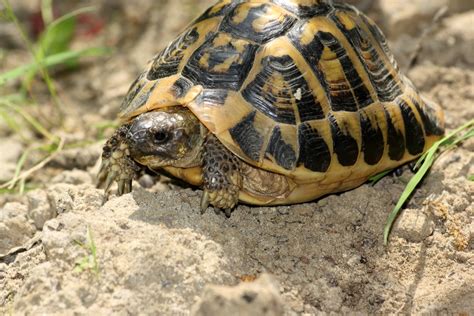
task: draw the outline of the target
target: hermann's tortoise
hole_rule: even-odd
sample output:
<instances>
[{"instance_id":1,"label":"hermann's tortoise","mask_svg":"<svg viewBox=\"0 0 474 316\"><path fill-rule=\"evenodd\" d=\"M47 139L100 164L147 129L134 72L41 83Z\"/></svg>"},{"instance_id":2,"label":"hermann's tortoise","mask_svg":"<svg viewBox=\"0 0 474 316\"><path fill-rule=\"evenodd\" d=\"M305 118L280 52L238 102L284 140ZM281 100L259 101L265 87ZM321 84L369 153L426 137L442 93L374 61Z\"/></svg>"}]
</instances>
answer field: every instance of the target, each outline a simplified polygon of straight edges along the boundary
<instances>
[{"instance_id":1,"label":"hermann's tortoise","mask_svg":"<svg viewBox=\"0 0 474 316\"><path fill-rule=\"evenodd\" d=\"M108 191L112 182L118 181L118 194L130 192L132 179L143 165L153 170L162 170L189 183L203 188L202 209L210 204L229 211L238 201L258 205L288 204L309 201L326 194L350 189L358 186L377 173L396 167L421 155L444 133L444 121L441 109L421 96L411 82L401 74L380 30L371 20L352 6L335 4L321 0L223 0L207 10L148 64L146 69L133 84L123 104L121 115L123 124L105 145L100 179Z\"/></svg>"}]
</instances>

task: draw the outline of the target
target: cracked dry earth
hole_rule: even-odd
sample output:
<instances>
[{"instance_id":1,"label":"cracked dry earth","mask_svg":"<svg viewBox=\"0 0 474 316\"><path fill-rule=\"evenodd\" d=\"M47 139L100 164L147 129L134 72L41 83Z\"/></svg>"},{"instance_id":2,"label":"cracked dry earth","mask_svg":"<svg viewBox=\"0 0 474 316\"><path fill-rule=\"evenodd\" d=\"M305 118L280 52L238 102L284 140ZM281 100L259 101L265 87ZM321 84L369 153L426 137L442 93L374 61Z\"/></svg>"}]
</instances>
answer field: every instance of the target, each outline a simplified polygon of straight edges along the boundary
<instances>
[{"instance_id":1,"label":"cracked dry earth","mask_svg":"<svg viewBox=\"0 0 474 316\"><path fill-rule=\"evenodd\" d=\"M423 314L432 313L470 315L474 313L474 183L466 178L474 173L474 141L470 141L442 155L397 220L388 246L383 245L382 233L388 214L394 206L411 174L408 170L399 178L388 176L373 186L368 184L341 194L327 196L312 203L279 207L237 207L230 218L210 212L201 215L199 208L200 191L143 177L131 194L112 198L103 205L104 193L93 186L102 143L64 151L36 176L43 186L22 196L0 196L0 272L0 313L19 315L106 315L111 314L208 315L240 313L250 315L300 315L357 313L364 314ZM65 76L58 85L59 93L72 103L69 118L74 138L85 137L83 127L105 118L113 118L123 95L144 62L177 33L195 14L213 1L139 1L134 6L126 1L88 1L97 5L107 23L97 41L119 47L118 51L101 62L94 61L76 72ZM370 12L386 31L395 54L403 66L417 43L417 37L441 5L448 4L448 15L434 31L424 45L419 64L407 73L421 91L442 105L446 113L447 129L451 130L474 117L474 28L474 6L472 1L404 1L379 0ZM22 149L18 139L2 130L1 152L10 152L9 157L3 157L2 166L12 166ZM30 11L29 1L18 1L16 10ZM92 234L95 247L95 255L89 238Z\"/></svg>"}]
</instances>

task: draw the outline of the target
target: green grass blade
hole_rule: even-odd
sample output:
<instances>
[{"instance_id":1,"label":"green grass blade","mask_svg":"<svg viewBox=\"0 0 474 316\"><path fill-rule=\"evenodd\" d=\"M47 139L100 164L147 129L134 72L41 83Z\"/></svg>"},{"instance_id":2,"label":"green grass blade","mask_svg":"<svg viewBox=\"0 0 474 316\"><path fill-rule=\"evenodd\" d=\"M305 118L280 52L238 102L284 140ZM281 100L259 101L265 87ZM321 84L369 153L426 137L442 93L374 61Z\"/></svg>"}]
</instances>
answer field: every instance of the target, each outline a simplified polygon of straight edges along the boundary
<instances>
[{"instance_id":1,"label":"green grass blade","mask_svg":"<svg viewBox=\"0 0 474 316\"><path fill-rule=\"evenodd\" d=\"M100 270L98 261L97 256L97 249L90 226L88 226L87 230L89 242L90 242L90 249L92 257L93 263L93 264L92 268L98 278L99 276Z\"/></svg>"},{"instance_id":2,"label":"green grass blade","mask_svg":"<svg viewBox=\"0 0 474 316\"><path fill-rule=\"evenodd\" d=\"M9 111L4 110L1 106L1 99L0 102L0 118L6 123L10 130L14 132L17 135L25 142L27 142L28 138L24 133L22 128L15 118L14 117Z\"/></svg>"},{"instance_id":3,"label":"green grass blade","mask_svg":"<svg viewBox=\"0 0 474 316\"><path fill-rule=\"evenodd\" d=\"M410 180L393 210L389 215L384 230L384 244L387 245L390 232L394 222L403 206L412 194L417 186L422 180L434 162L437 152L440 148L440 147L448 145L448 147L442 150L446 150L473 136L474 138L474 129L470 130L463 135L453 139L459 133L474 126L474 120L471 120L434 144L420 159L423 161L415 175Z\"/></svg>"},{"instance_id":4,"label":"green grass blade","mask_svg":"<svg viewBox=\"0 0 474 316\"><path fill-rule=\"evenodd\" d=\"M59 24L66 20L68 20L81 14L95 11L97 7L93 6L89 6L87 7L81 8L68 13L53 21L50 25L51 27L55 27L55 25Z\"/></svg>"},{"instance_id":5,"label":"green grass blade","mask_svg":"<svg viewBox=\"0 0 474 316\"><path fill-rule=\"evenodd\" d=\"M53 6L52 0L42 0L41 3L41 12L42 18L44 22L47 26L49 24L53 21L54 17Z\"/></svg>"},{"instance_id":6,"label":"green grass blade","mask_svg":"<svg viewBox=\"0 0 474 316\"><path fill-rule=\"evenodd\" d=\"M370 179L369 177L369 183L370 181L371 185L374 185L384 177L388 174L392 172L393 170L394 169L391 169L387 170L371 177Z\"/></svg>"},{"instance_id":7,"label":"green grass blade","mask_svg":"<svg viewBox=\"0 0 474 316\"><path fill-rule=\"evenodd\" d=\"M19 115L28 123L39 133L44 137L48 139L53 143L57 141L57 137L50 133L47 128L43 126L40 122L26 111L19 105L9 102L7 102L0 100L0 104L2 104L9 108L13 111L17 113Z\"/></svg>"},{"instance_id":8,"label":"green grass blade","mask_svg":"<svg viewBox=\"0 0 474 316\"><path fill-rule=\"evenodd\" d=\"M28 149L24 151L20 158L17 162L13 179L18 179L19 176L28 156L29 156L30 152ZM12 186L11 184L8 188L9 190L13 189L15 185L13 183L16 183L16 181L13 181Z\"/></svg>"},{"instance_id":9,"label":"green grass blade","mask_svg":"<svg viewBox=\"0 0 474 316\"><path fill-rule=\"evenodd\" d=\"M69 51L61 53L46 57L43 62L43 65L48 68L68 62L74 60L78 58L102 56L110 53L110 49L103 47L96 47L92 48L89 48L78 51ZM42 67L36 63L30 63L0 75L0 87L4 85L10 81L18 78L31 71L37 71Z\"/></svg>"}]
</instances>

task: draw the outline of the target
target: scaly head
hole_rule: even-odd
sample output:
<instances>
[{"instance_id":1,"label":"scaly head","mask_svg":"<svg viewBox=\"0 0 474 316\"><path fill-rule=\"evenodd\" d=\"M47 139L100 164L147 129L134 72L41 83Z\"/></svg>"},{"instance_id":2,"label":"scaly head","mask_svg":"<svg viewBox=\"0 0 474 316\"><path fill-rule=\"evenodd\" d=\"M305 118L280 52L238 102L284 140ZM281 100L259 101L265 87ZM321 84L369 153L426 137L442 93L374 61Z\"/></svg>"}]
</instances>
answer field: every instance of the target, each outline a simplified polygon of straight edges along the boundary
<instances>
[{"instance_id":1,"label":"scaly head","mask_svg":"<svg viewBox=\"0 0 474 316\"><path fill-rule=\"evenodd\" d=\"M188 168L197 166L201 164L201 153L205 136L204 129L198 119L188 110L184 108L173 107L168 109L141 114L130 123L130 127L126 137L130 152L131 157L141 164L147 166L152 169L169 166L183 168Z\"/></svg>"}]
</instances>

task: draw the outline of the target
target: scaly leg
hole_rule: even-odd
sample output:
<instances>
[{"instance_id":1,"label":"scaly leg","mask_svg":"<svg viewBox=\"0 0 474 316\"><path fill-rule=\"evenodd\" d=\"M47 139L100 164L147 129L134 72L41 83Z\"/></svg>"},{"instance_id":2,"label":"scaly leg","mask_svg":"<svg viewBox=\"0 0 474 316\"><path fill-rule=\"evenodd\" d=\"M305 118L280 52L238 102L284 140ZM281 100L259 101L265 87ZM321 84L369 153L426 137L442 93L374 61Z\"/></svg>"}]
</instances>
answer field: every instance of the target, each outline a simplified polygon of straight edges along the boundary
<instances>
[{"instance_id":1,"label":"scaly leg","mask_svg":"<svg viewBox=\"0 0 474 316\"><path fill-rule=\"evenodd\" d=\"M204 185L204 191L201 203L201 209L203 213L210 204L216 208L223 209L229 218L232 210L238 202L239 192L242 186L241 163L237 157L223 146L221 142L213 135L209 135L206 140L204 146L203 171Z\"/></svg>"}]
</instances>

